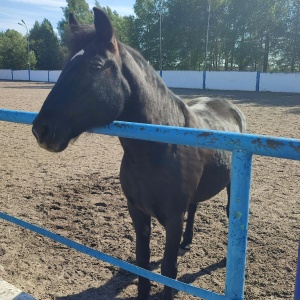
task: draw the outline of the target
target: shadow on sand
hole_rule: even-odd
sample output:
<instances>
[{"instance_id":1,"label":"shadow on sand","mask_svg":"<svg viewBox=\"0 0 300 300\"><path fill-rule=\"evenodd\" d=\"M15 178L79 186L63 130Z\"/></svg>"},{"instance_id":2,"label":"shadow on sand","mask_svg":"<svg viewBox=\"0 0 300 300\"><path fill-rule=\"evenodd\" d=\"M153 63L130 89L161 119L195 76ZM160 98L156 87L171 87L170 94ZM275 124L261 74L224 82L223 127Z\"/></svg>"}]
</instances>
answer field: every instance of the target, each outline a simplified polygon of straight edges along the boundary
<instances>
[{"instance_id":1,"label":"shadow on sand","mask_svg":"<svg viewBox=\"0 0 300 300\"><path fill-rule=\"evenodd\" d=\"M24 84L16 85L12 85L4 86L1 88L8 89L49 89L49 90L53 88L54 84L52 83L48 83L42 82L44 83L38 83L36 82L32 83L21 81L13 81L15 82L22 83Z\"/></svg>"},{"instance_id":2,"label":"shadow on sand","mask_svg":"<svg viewBox=\"0 0 300 300\"><path fill-rule=\"evenodd\" d=\"M118 294L123 290L130 285L132 285L137 276L126 271L120 269L114 276L103 285L97 288L91 288L79 293L74 295L70 295L56 298L58 300L86 300L90 299L97 300L133 300L136 298L131 296L123 298L118 297ZM178 278L178 280L186 283L191 284L197 279L202 276L209 274L221 268L226 268L226 259L224 258L219 262L211 265L205 268L201 269L197 273L186 274ZM159 299L161 293L157 293L148 298L150 300L154 300ZM159 267L161 262L156 262L151 264L151 270L155 269ZM137 289L135 286L135 294Z\"/></svg>"}]
</instances>

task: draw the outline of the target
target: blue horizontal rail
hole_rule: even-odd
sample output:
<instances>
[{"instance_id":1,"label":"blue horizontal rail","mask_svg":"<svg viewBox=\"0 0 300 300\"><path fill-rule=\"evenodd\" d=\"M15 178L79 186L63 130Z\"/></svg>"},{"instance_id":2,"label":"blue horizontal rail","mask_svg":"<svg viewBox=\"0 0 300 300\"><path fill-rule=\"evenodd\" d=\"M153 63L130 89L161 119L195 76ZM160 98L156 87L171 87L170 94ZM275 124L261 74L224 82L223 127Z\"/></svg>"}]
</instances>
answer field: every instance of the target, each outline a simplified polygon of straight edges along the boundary
<instances>
[{"instance_id":1,"label":"blue horizontal rail","mask_svg":"<svg viewBox=\"0 0 300 300\"><path fill-rule=\"evenodd\" d=\"M38 233L93 257L97 258L136 274L199 297L210 300L229 299L244 299L244 289L249 211L252 159L252 154L297 160L300 160L300 140L257 135L215 131L136 123L121 122L117 121L103 127L94 129L89 132L151 141L225 150L232 151L232 171L231 194L228 239L228 245L226 269L226 281L225 296L186 284L140 268L65 238L39 227L3 213L0 213L1 218ZM31 124L38 113L0 109L0 120L10 122Z\"/></svg>"},{"instance_id":2,"label":"blue horizontal rail","mask_svg":"<svg viewBox=\"0 0 300 300\"><path fill-rule=\"evenodd\" d=\"M115 136L160 142L185 145L208 148L220 149L230 151L246 151L251 154L296 160L300 160L300 139L285 138L248 134L244 134L232 132L226 132L210 130L202 130L194 128L187 128L137 123L133 123L116 121L106 126L90 130L90 132ZM0 110L0 120L10 122L27 124L31 124L38 113L10 110Z\"/></svg>"},{"instance_id":3,"label":"blue horizontal rail","mask_svg":"<svg viewBox=\"0 0 300 300\"><path fill-rule=\"evenodd\" d=\"M195 296L213 300L222 300L227 299L223 296L203 289L175 280L169 278L159 274L154 273L116 258L104 253L91 248L61 236L45 229L22 220L4 213L0 211L0 218L24 228L44 236L78 251L85 254L113 265L135 274L145 277L151 280L156 281L174 288L185 292Z\"/></svg>"}]
</instances>

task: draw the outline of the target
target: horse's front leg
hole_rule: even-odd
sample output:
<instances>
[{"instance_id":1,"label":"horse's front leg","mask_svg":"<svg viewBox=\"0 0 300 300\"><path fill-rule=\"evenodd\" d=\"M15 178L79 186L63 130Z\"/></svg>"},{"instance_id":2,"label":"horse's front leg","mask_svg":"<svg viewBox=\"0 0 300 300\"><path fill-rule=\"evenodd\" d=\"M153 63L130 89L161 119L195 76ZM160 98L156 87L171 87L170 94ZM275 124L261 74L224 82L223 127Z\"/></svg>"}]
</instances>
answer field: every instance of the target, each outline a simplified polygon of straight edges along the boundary
<instances>
[{"instance_id":1,"label":"horse's front leg","mask_svg":"<svg viewBox=\"0 0 300 300\"><path fill-rule=\"evenodd\" d=\"M162 264L161 271L162 275L166 276L170 278L176 279L177 273L177 260L179 247L182 233L183 229L183 223L184 213L176 215L173 215L170 220L168 220L165 226L166 234L166 241L164 254ZM165 286L162 300L174 300L173 290L172 288Z\"/></svg>"},{"instance_id":2,"label":"horse's front leg","mask_svg":"<svg viewBox=\"0 0 300 300\"><path fill-rule=\"evenodd\" d=\"M136 234L136 262L138 266L145 269L149 270L150 253L150 249L149 242L150 244L151 224L151 217L143 213L137 209L128 201L128 206L130 215L132 219ZM138 295L137 300L147 300L150 293L150 283L149 279L139 276L138 281Z\"/></svg>"}]
</instances>

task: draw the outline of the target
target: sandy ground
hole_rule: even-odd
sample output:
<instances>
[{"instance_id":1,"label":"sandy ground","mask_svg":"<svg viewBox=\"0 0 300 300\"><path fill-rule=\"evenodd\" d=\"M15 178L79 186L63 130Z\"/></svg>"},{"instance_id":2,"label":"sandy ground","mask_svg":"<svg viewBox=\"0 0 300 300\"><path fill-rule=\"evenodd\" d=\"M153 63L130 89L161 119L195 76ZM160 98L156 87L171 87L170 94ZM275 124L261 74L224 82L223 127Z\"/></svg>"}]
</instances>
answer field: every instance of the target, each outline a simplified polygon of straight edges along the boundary
<instances>
[{"instance_id":1,"label":"sandy ground","mask_svg":"<svg viewBox=\"0 0 300 300\"><path fill-rule=\"evenodd\" d=\"M0 122L0 202L1 210L81 243L130 262L135 261L134 248L135 235L127 209L126 201L121 191L118 176L122 150L116 137L84 134L62 154L51 154L39 148L31 133L31 126ZM255 156L253 160L253 177L245 295L245 299L292 299L294 287L300 224L300 162ZM114 299L131 300L136 296L136 276L75 251L29 231L0 220L0 277L39 299L78 300L110 300ZM217 197L200 205L197 213L194 244L191 251L179 259L179 280L221 293L225 287L225 261L227 242L226 193L222 192ZM180 90L174 90L184 98L192 98L198 95L205 95L227 99L238 105L247 117L249 133L299 138L300 126L300 98L299 94ZM52 84L17 82L0 82L0 106L6 108L37 112L52 87ZM164 241L164 230L155 220L151 242L152 255L152 270L159 273ZM155 299L162 289L161 285L153 283L151 299ZM175 298L183 300L197 298L178 291Z\"/></svg>"}]
</instances>

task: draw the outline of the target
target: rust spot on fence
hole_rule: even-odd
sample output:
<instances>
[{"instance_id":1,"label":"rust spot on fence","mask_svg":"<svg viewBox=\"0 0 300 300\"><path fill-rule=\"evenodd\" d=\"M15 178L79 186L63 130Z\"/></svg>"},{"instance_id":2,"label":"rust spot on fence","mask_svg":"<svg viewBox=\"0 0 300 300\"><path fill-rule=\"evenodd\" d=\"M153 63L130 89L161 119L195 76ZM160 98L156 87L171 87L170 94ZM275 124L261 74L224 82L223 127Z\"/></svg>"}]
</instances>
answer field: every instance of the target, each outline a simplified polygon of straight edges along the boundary
<instances>
[{"instance_id":1,"label":"rust spot on fence","mask_svg":"<svg viewBox=\"0 0 300 300\"><path fill-rule=\"evenodd\" d=\"M240 146L241 142L240 139L236 139L230 138L231 145L232 144L236 144L234 145Z\"/></svg>"},{"instance_id":2,"label":"rust spot on fence","mask_svg":"<svg viewBox=\"0 0 300 300\"><path fill-rule=\"evenodd\" d=\"M114 125L119 128L121 129L122 128L128 128L130 127L126 124L124 124L116 122L115 121Z\"/></svg>"},{"instance_id":3,"label":"rust spot on fence","mask_svg":"<svg viewBox=\"0 0 300 300\"><path fill-rule=\"evenodd\" d=\"M300 146L295 146L291 141L289 144L291 148L295 150L296 152L300 152Z\"/></svg>"},{"instance_id":4,"label":"rust spot on fence","mask_svg":"<svg viewBox=\"0 0 300 300\"><path fill-rule=\"evenodd\" d=\"M210 136L213 135L212 133L208 132L204 132L197 135L198 138L205 137L205 138Z\"/></svg>"},{"instance_id":5,"label":"rust spot on fence","mask_svg":"<svg viewBox=\"0 0 300 300\"><path fill-rule=\"evenodd\" d=\"M242 217L242 213L238 211L235 211L234 214L234 218L239 219Z\"/></svg>"},{"instance_id":6,"label":"rust spot on fence","mask_svg":"<svg viewBox=\"0 0 300 300\"><path fill-rule=\"evenodd\" d=\"M262 142L260 138L256 138L258 139L252 141L251 143L257 145L259 147L263 146L262 145Z\"/></svg>"},{"instance_id":7,"label":"rust spot on fence","mask_svg":"<svg viewBox=\"0 0 300 300\"><path fill-rule=\"evenodd\" d=\"M285 144L281 142L272 140L267 140L266 143L269 148L276 150L279 148L284 146Z\"/></svg>"}]
</instances>

